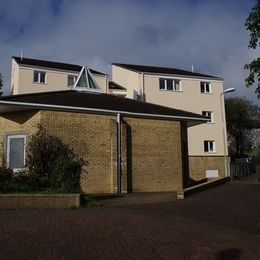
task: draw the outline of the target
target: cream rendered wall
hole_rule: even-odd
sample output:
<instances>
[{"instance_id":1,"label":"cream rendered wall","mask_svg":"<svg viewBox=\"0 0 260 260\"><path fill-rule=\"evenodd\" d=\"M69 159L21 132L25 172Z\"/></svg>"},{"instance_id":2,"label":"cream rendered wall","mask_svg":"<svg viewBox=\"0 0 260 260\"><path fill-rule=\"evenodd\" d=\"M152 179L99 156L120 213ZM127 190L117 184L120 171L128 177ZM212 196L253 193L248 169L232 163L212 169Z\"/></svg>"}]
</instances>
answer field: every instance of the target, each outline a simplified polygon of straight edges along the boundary
<instances>
[{"instance_id":1,"label":"cream rendered wall","mask_svg":"<svg viewBox=\"0 0 260 260\"><path fill-rule=\"evenodd\" d=\"M104 93L108 93L108 76L104 75L101 75L93 74L93 76L98 84L100 86Z\"/></svg>"},{"instance_id":2,"label":"cream rendered wall","mask_svg":"<svg viewBox=\"0 0 260 260\"><path fill-rule=\"evenodd\" d=\"M161 76L165 78L173 78L181 80L181 91L165 91L159 90L159 76L149 75L145 74L144 79L144 90L146 98L146 102L149 102L166 106L178 109L181 109L200 114L204 111L213 111L213 119L214 123L208 123L188 128L189 154L191 156L195 155L196 156L200 155L205 156L215 156L224 155L224 147L223 138L222 121L221 108L220 95L223 90L223 82L221 81L205 79L201 79ZM204 140L214 140L216 152L212 153L204 153ZM208 94L200 93L200 82L202 81L211 82L211 87L212 93Z\"/></svg>"},{"instance_id":3,"label":"cream rendered wall","mask_svg":"<svg viewBox=\"0 0 260 260\"><path fill-rule=\"evenodd\" d=\"M14 61L16 60L12 59L11 66L11 94L17 93L18 89L17 91L19 79L19 65Z\"/></svg>"},{"instance_id":4,"label":"cream rendered wall","mask_svg":"<svg viewBox=\"0 0 260 260\"><path fill-rule=\"evenodd\" d=\"M134 97L134 90L138 92L139 92L140 88L140 85L139 74L136 72L124 69L120 67L113 65L112 66L112 75L113 81L127 89L127 92L126 97L129 98L133 99Z\"/></svg>"},{"instance_id":5,"label":"cream rendered wall","mask_svg":"<svg viewBox=\"0 0 260 260\"><path fill-rule=\"evenodd\" d=\"M76 76L80 73L75 72L51 69L36 67L24 66L26 65L19 66L13 59L12 64L12 75L11 83L13 87L13 94L35 93L40 92L52 91L69 90L70 88L67 84L68 75L74 75ZM46 72L46 84L38 83L33 83L33 74L35 70L40 71ZM94 78L105 93L107 92L107 87L108 83L107 76L100 75L94 74Z\"/></svg>"}]
</instances>

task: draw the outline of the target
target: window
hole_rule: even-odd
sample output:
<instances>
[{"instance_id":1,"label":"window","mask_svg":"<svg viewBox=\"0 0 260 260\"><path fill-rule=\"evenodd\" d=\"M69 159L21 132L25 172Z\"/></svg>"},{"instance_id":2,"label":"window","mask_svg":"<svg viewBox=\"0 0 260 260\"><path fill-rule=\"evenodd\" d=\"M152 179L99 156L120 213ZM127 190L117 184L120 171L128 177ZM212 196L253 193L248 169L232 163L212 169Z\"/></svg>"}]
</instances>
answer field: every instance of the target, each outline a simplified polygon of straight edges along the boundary
<instances>
[{"instance_id":1,"label":"window","mask_svg":"<svg viewBox=\"0 0 260 260\"><path fill-rule=\"evenodd\" d=\"M208 153L212 152L215 152L215 142L210 140L206 140L205 142L204 140L204 152Z\"/></svg>"},{"instance_id":2,"label":"window","mask_svg":"<svg viewBox=\"0 0 260 260\"><path fill-rule=\"evenodd\" d=\"M13 170L17 170L21 169L25 167L25 161L26 141L26 135L10 135L8 136L7 137L7 167L13 169Z\"/></svg>"},{"instance_id":3,"label":"window","mask_svg":"<svg viewBox=\"0 0 260 260\"><path fill-rule=\"evenodd\" d=\"M209 123L213 123L213 112L209 111L202 111L202 115L210 119L211 120L207 122Z\"/></svg>"},{"instance_id":4,"label":"window","mask_svg":"<svg viewBox=\"0 0 260 260\"><path fill-rule=\"evenodd\" d=\"M201 93L211 93L211 87L209 82L200 82L200 85Z\"/></svg>"},{"instance_id":5,"label":"window","mask_svg":"<svg viewBox=\"0 0 260 260\"><path fill-rule=\"evenodd\" d=\"M177 91L181 91L180 84L180 80L173 79L169 79L161 78L159 80L159 88L160 90Z\"/></svg>"},{"instance_id":6,"label":"window","mask_svg":"<svg viewBox=\"0 0 260 260\"><path fill-rule=\"evenodd\" d=\"M68 75L68 83L67 83L69 87L74 85L77 79L77 76L73 75Z\"/></svg>"},{"instance_id":7,"label":"window","mask_svg":"<svg viewBox=\"0 0 260 260\"><path fill-rule=\"evenodd\" d=\"M34 71L34 77L33 79L34 83L41 83L45 84L46 82L46 72L38 71Z\"/></svg>"}]
</instances>

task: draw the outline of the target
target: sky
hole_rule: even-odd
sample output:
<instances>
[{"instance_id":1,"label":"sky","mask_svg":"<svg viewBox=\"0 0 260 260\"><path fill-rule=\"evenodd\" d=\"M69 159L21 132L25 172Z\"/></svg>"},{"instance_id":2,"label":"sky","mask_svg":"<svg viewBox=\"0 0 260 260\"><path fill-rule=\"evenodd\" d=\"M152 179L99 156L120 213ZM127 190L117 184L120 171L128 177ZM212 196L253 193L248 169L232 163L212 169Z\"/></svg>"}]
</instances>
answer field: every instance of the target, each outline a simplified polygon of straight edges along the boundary
<instances>
[{"instance_id":1,"label":"sky","mask_svg":"<svg viewBox=\"0 0 260 260\"><path fill-rule=\"evenodd\" d=\"M115 62L146 65L172 67L190 71L193 64L194 71L224 78L224 88L236 88L236 92L227 95L238 96L244 96L255 103L259 103L253 87L249 89L245 87L244 80L248 73L244 69L244 65L260 55L260 50L248 50L249 34L244 27L245 21L255 3L255 0L43 0L0 0L0 68L4 81L4 93L7 94L10 86L11 56L19 56L23 50L23 57L49 60L84 65L111 75L111 63Z\"/></svg>"}]
</instances>

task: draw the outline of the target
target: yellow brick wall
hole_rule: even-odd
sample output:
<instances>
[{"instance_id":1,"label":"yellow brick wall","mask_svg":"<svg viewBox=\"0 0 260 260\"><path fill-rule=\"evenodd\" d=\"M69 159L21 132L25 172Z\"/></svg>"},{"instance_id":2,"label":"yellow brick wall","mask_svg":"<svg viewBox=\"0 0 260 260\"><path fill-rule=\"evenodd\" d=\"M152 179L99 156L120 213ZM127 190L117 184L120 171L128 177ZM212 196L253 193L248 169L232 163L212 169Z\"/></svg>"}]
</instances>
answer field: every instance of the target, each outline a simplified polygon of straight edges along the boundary
<instances>
[{"instance_id":1,"label":"yellow brick wall","mask_svg":"<svg viewBox=\"0 0 260 260\"><path fill-rule=\"evenodd\" d=\"M197 181L206 178L206 170L218 170L219 172L219 177L225 177L225 173L224 158L223 156L190 156L189 159L189 166L190 178Z\"/></svg>"},{"instance_id":2,"label":"yellow brick wall","mask_svg":"<svg viewBox=\"0 0 260 260\"><path fill-rule=\"evenodd\" d=\"M16 134L25 134L28 136L34 134L37 129L37 124L40 123L40 113L37 111L24 111L22 112L17 112L2 114L0 117L0 164L1 166L5 165L6 161L5 154L6 156L6 145L7 135ZM28 143L28 138L27 141Z\"/></svg>"},{"instance_id":3,"label":"yellow brick wall","mask_svg":"<svg viewBox=\"0 0 260 260\"><path fill-rule=\"evenodd\" d=\"M128 126L128 131L131 136L131 147L127 147L132 151L132 171L128 174L132 174L132 188L134 192L165 191L175 191L182 188L183 184L182 175L182 166L181 143L180 123L160 120L140 119L125 118L124 120Z\"/></svg>"},{"instance_id":4,"label":"yellow brick wall","mask_svg":"<svg viewBox=\"0 0 260 260\"><path fill-rule=\"evenodd\" d=\"M76 154L81 156L84 160L88 161L81 176L81 187L83 192L88 193L111 193L116 192L116 171L117 167L116 146L116 116L99 115L78 113L51 111L30 111L28 112L14 112L0 116L0 138L1 142L5 143L7 134L26 134L29 136L35 133L39 123L50 133L56 136L73 148ZM121 178L122 182L122 191L135 192L164 191L174 191L182 188L183 184L182 175L181 132L180 123L161 120L141 119L126 118L122 121L122 147L122 174ZM5 147L0 146L0 155L3 156Z\"/></svg>"},{"instance_id":5,"label":"yellow brick wall","mask_svg":"<svg viewBox=\"0 0 260 260\"><path fill-rule=\"evenodd\" d=\"M111 159L113 151L112 140L114 137L114 125L115 117L96 115L76 113L49 111L41 111L41 125L50 133L55 135L73 148L76 154L81 156L86 161L88 161L88 165L85 166L81 176L81 188L84 193L111 193L114 191L113 174L113 167Z\"/></svg>"}]
</instances>

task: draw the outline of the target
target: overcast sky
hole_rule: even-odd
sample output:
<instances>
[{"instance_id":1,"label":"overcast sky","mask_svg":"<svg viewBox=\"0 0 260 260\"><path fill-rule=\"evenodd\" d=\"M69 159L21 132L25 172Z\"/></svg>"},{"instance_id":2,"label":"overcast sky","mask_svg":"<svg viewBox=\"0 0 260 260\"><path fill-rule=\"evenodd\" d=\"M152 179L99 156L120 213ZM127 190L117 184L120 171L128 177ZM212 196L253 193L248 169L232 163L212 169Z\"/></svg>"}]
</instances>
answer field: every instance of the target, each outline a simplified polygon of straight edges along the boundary
<instances>
[{"instance_id":1,"label":"overcast sky","mask_svg":"<svg viewBox=\"0 0 260 260\"><path fill-rule=\"evenodd\" d=\"M112 62L173 67L187 70L191 70L191 64L197 72L223 77L225 88L234 87L238 90L230 95L241 95L258 103L253 88L247 89L243 83L247 73L243 68L253 57L260 56L259 49L256 51L248 50L249 33L244 30L244 22L256 0L0 0L0 71L4 76L5 94L10 84L11 56L19 56L23 49L24 57L57 61L83 65L87 65L92 68L110 74Z\"/></svg>"}]
</instances>

